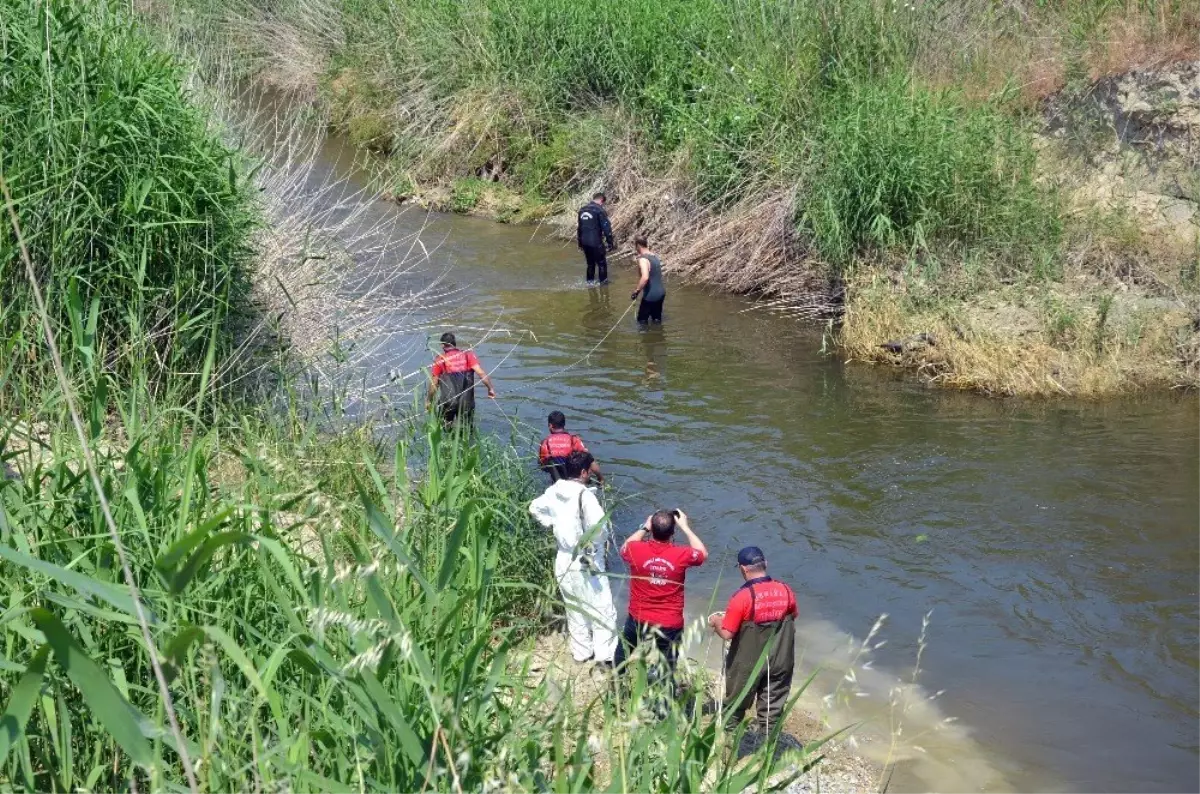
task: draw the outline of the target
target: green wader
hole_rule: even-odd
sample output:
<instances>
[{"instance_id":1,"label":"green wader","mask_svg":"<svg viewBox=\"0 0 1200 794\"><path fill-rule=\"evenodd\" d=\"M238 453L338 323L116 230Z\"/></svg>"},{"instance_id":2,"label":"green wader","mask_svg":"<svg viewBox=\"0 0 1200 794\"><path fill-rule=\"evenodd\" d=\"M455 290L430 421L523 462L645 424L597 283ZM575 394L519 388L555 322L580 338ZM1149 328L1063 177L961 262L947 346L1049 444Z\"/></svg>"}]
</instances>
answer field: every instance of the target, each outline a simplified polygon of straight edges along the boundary
<instances>
[{"instance_id":1,"label":"green wader","mask_svg":"<svg viewBox=\"0 0 1200 794\"><path fill-rule=\"evenodd\" d=\"M765 732L776 724L782 713L789 694L794 668L795 640L794 617L790 616L768 623L744 623L732 640L725 660L726 694L724 708L730 729L734 729L741 721L751 701L757 699L755 727ZM755 668L765 651L767 657L765 663L754 677ZM746 695L739 699L744 689Z\"/></svg>"}]
</instances>

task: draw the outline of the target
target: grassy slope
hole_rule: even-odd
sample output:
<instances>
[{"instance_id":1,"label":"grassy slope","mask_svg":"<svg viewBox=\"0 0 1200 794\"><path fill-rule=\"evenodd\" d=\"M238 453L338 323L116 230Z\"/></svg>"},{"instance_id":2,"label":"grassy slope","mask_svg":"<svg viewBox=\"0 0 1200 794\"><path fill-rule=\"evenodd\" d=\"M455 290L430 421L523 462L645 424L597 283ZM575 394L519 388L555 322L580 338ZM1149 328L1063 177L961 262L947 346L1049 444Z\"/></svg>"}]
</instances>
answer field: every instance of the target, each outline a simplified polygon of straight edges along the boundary
<instances>
[{"instance_id":1,"label":"grassy slope","mask_svg":"<svg viewBox=\"0 0 1200 794\"><path fill-rule=\"evenodd\" d=\"M922 364L943 383L998 393L1100 393L1195 379L1184 315L1144 308L1195 285L1180 279L1197 252L1174 250L1156 270L1157 291L1116 275L1162 259L1161 246L1128 240L1109 216L1068 206L1059 176L1078 166L1056 164L1054 178L1039 177L1031 130L1040 123L1039 102L1054 91L1082 94L1090 81L1133 67L1194 55L1199 16L1193 3L1172 1L1067 3L811 2L720 0L586 4L537 0L300 0L268 6L249 0L231 5L192 0L201 28L214 26L248 72L323 103L356 144L390 155L384 184L396 196L422 196L440 208L517 219L565 209L595 187L617 194L612 214L621 234L647 229L660 241L676 274L725 288L758 293L801 311L825 308L819 295L831 284L847 285L844 346L852 357L897 361L878 347L882 341L948 330L968 355L911 353L898 361ZM1016 306L1038 338L1015 338L1001 321L984 316L991 305ZM1101 303L1115 300L1121 309L1095 324ZM1149 301L1120 303L1128 285ZM740 255L751 244L756 266L747 270ZM1054 300L1025 300L1027 294L1053 294ZM961 334L972 317L980 330Z\"/></svg>"},{"instance_id":2,"label":"grassy slope","mask_svg":"<svg viewBox=\"0 0 1200 794\"><path fill-rule=\"evenodd\" d=\"M206 132L206 120L183 96L181 70L142 38L122 34L129 20L102 2L89 20L79 5L67 4L50 12L45 4L3 0L5 73L0 77L0 128L3 132L3 171L12 191L30 251L65 346L85 352L87 362L102 363L129 378L159 382L188 370L199 371L214 328L225 328L232 307L244 302L249 288L245 242L254 219L234 152ZM30 332L32 304L10 225L0 226L0 277L7 295L0 309L0 335L17 343L31 360L46 364L40 340ZM221 354L233 341L227 333L214 337ZM122 368L137 362L137 372Z\"/></svg>"},{"instance_id":3,"label":"grassy slope","mask_svg":"<svg viewBox=\"0 0 1200 794\"><path fill-rule=\"evenodd\" d=\"M620 733L653 697L637 673L629 697L584 705L550 698L509 652L543 624L553 591L545 533L535 529L525 509L532 483L512 452L445 437L436 428L385 444L366 426L318 432L331 406L295 407L286 415L246 404L231 383L209 377L230 367L237 339L228 314L252 312L245 296L259 274L249 252L260 208L244 202L239 157L221 145L182 89L183 71L115 6L2 0L0 22L8 72L0 76L0 106L6 114L4 173L16 192L19 222L3 226L5 288L17 289L24 275L13 232L18 225L33 243L29 251L50 310L39 315L26 291L8 293L0 371L0 578L4 583L0 785L17 790L477 790L491 786L591 790L619 774L629 789L741 790L772 769L762 753L735 768L726 764L721 730L685 701L631 736ZM49 372L42 321L57 330L67 377ZM592 765L588 740L613 759L602 776ZM50 133L50 169L33 167ZM74 409L83 420L79 434L68 417Z\"/></svg>"}]
</instances>

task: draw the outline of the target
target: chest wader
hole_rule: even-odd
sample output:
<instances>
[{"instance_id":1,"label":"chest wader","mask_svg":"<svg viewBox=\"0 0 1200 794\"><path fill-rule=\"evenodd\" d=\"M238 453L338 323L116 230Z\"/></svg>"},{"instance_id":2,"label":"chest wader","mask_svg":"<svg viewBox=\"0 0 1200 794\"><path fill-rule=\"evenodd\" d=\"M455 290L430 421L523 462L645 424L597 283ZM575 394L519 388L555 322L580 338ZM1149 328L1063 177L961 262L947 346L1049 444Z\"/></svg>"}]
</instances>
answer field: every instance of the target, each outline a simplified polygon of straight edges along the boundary
<instances>
[{"instance_id":1,"label":"chest wader","mask_svg":"<svg viewBox=\"0 0 1200 794\"><path fill-rule=\"evenodd\" d=\"M474 374L472 369L460 372L448 372L441 375L438 380L438 403L445 424L452 424L460 419L470 424L475 409Z\"/></svg>"},{"instance_id":2,"label":"chest wader","mask_svg":"<svg viewBox=\"0 0 1200 794\"><path fill-rule=\"evenodd\" d=\"M790 691L795 660L795 619L791 615L780 620L763 623L753 623L753 606L750 621L744 623L732 640L726 659L726 695L724 706L728 726L732 730L740 723L751 701L756 700L756 727L765 733L776 725L781 716ZM765 663L759 667L759 660L765 656Z\"/></svg>"},{"instance_id":3,"label":"chest wader","mask_svg":"<svg viewBox=\"0 0 1200 794\"><path fill-rule=\"evenodd\" d=\"M550 453L547 458L546 463L542 465L542 469L550 476L551 482L556 482L563 479L567 479L566 468L566 460L573 450L578 437L564 432L562 433L552 433L546 441L553 442L555 435L566 436L568 447L562 454L556 454L552 443L548 443L547 450Z\"/></svg>"}]
</instances>

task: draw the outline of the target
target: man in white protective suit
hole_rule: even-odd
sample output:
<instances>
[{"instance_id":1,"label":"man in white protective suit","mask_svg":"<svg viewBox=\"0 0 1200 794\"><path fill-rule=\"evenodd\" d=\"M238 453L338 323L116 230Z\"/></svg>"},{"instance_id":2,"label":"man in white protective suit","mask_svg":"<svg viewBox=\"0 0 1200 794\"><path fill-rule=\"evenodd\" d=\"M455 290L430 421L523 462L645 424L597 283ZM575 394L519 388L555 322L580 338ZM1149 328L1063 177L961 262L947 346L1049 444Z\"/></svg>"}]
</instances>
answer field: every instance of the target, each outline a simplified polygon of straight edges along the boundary
<instances>
[{"instance_id":1,"label":"man in white protective suit","mask_svg":"<svg viewBox=\"0 0 1200 794\"><path fill-rule=\"evenodd\" d=\"M609 528L605 513L593 491L587 485L593 460L588 452L572 452L565 461L565 477L550 485L543 494L530 504L530 512L544 526L553 531L557 545L555 572L565 604L570 649L574 660L581 663L592 661L611 666L617 644L616 625L617 616L606 571L605 548Z\"/></svg>"}]
</instances>

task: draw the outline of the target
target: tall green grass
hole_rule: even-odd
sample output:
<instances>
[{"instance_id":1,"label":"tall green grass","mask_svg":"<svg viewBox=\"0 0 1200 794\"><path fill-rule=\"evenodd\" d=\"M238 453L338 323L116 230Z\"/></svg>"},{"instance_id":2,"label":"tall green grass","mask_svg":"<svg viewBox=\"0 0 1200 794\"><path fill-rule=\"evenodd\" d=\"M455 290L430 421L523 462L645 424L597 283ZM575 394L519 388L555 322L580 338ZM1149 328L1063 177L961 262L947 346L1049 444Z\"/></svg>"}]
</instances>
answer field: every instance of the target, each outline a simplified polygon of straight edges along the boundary
<instances>
[{"instance_id":1,"label":"tall green grass","mask_svg":"<svg viewBox=\"0 0 1200 794\"><path fill-rule=\"evenodd\" d=\"M125 4L20 0L0 0L0 169L11 189L33 262L70 361L99 362L102 369L127 369L136 364L151 380L160 381L168 374L198 373L215 331L219 356L232 345L231 312L246 305L248 234L255 219L241 165L186 97L182 67L139 31ZM0 224L0 283L4 284L0 320L2 338L19 340L27 371L46 370L44 344L31 321L29 291L10 226Z\"/></svg>"},{"instance_id":2,"label":"tall green grass","mask_svg":"<svg viewBox=\"0 0 1200 794\"><path fill-rule=\"evenodd\" d=\"M618 104L636 119L642 142L665 161L685 151L703 200L720 208L766 187L796 185L798 229L822 257L840 265L866 251L952 240L963 246L1019 252L1057 240L1054 205L1033 183L1033 153L1019 120L1002 110L1003 99L970 102L955 92L924 87L915 77L914 64L942 11L939 3L904 4L882 0L623 0L606 3L578 3L565 0L418 0L343 0L338 11L347 36L333 68L352 68L377 90L380 84L394 96L425 92L442 101L477 94L482 87L520 97L519 112L504 115L473 154L510 161L515 175L549 191L573 187L547 178L543 149L588 148L574 121L603 105ZM310 12L299 2L289 12L300 17ZM607 165L594 154L593 174Z\"/></svg>"},{"instance_id":3,"label":"tall green grass","mask_svg":"<svg viewBox=\"0 0 1200 794\"><path fill-rule=\"evenodd\" d=\"M1034 179L1035 154L1028 133L1038 101L1067 84L1083 88L1093 72L1132 67L1147 52L1168 55L1195 38L1196 4L1175 0L997 3L986 0L615 0L599 4L563 0L244 0L187 0L187 24L202 29L223 48L231 44L242 66L284 87L302 86L306 100L323 93L334 117L360 145L390 153L401 168L398 184L451 183L502 167L509 186L552 203L601 186L647 184L663 174L677 177L680 162L704 206L718 210L766 196L794 195L796 240L806 259L841 269L856 259L879 257L901 263L917 250L999 263L999 275L1039 274L1045 261L1059 257L1062 215L1057 198Z\"/></svg>"},{"instance_id":4,"label":"tall green grass","mask_svg":"<svg viewBox=\"0 0 1200 794\"><path fill-rule=\"evenodd\" d=\"M2 426L5 458L21 477L0 481L3 669L0 673L0 782L21 790L172 789L187 786L149 665L152 654L161 661L201 790L565 790L741 790L775 772L770 749L738 763L717 721L703 715L701 691L674 705L664 719L649 716L658 697L640 672L622 696L585 701L554 697L519 649L544 624L555 599L549 537L534 528L524 508L532 483L512 459L433 428L393 444L381 444L362 426L329 437L303 421L282 421L268 414L223 418L202 434L175 409L156 414L123 447L102 447L97 465L151 619L152 649L135 626L130 592L121 579L89 479L79 474L80 446L62 427L61 405L49 396L40 407L49 428L27 447L22 424ZM599 751L609 758L603 771L594 766Z\"/></svg>"}]
</instances>

